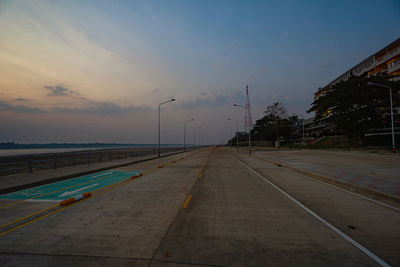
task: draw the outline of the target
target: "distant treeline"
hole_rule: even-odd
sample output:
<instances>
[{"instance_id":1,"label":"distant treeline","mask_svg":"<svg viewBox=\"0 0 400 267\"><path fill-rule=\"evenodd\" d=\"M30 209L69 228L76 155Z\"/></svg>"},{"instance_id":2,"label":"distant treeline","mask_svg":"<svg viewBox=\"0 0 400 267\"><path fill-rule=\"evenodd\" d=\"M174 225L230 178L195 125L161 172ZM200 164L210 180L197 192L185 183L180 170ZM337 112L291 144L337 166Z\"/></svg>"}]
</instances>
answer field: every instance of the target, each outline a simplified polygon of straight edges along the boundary
<instances>
[{"instance_id":1,"label":"distant treeline","mask_svg":"<svg viewBox=\"0 0 400 267\"><path fill-rule=\"evenodd\" d=\"M157 144L130 144L108 143L59 143L37 144L22 144L11 142L5 143L0 143L0 149L37 149L60 148L94 148L101 147L99 148L124 147L148 147L157 146ZM180 144L161 144L161 146L183 146Z\"/></svg>"}]
</instances>

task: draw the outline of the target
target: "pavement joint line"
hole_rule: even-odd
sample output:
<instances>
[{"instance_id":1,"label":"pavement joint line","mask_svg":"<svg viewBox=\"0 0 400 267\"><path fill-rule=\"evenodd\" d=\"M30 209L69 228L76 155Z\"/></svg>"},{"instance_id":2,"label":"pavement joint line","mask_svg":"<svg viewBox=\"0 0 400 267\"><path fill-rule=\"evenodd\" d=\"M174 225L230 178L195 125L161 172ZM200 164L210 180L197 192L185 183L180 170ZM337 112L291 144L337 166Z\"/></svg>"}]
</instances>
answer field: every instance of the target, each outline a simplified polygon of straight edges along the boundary
<instances>
[{"instance_id":1,"label":"pavement joint line","mask_svg":"<svg viewBox=\"0 0 400 267\"><path fill-rule=\"evenodd\" d=\"M88 193L92 193L91 197L81 199L66 206L59 208L52 212L46 214L20 225L6 231L0 233L0 237L24 227L47 217L58 212L82 202L105 193L114 189L122 186L127 183L128 183L133 181L137 179L131 179L131 177L128 177L128 178L99 189L97 189ZM7 226L17 222L36 215L44 212L51 209L52 208L59 207L59 204L46 208L17 219L10 222L3 226ZM144 172L142 176L138 176L137 178L139 178L158 170L159 169L154 169L147 172ZM109 188L96 194L93 192L96 192L101 189L107 188L108 186ZM110 187L111 186L115 186L114 187Z\"/></svg>"},{"instance_id":2,"label":"pavement joint line","mask_svg":"<svg viewBox=\"0 0 400 267\"><path fill-rule=\"evenodd\" d=\"M358 197L369 201L382 206L389 208L398 212L400 212L400 208L393 206L383 202L363 195L335 185L321 180L317 178L315 178L293 170L292 169L284 168L287 171L301 176L310 180L336 189L353 195ZM257 156L253 156L257 159L260 160L276 165L277 164L269 162L265 159ZM329 179L331 178L327 178L325 179ZM283 165L279 166L282 167Z\"/></svg>"},{"instance_id":3,"label":"pavement joint line","mask_svg":"<svg viewBox=\"0 0 400 267\"><path fill-rule=\"evenodd\" d=\"M162 244L163 244L166 238L166 237L170 230L175 220L179 213L179 210L175 215L173 219L171 221L160 242L158 246L154 252L151 258L151 259L147 265L149 267L152 263L153 261L157 261L155 258L156 255L160 249ZM208 155L207 159L207 161L212 154L213 154L214 150L215 149L212 149L210 154ZM195 179L195 181L191 189L190 188L190 192L194 185L197 181ZM194 152L197 153L201 150Z\"/></svg>"},{"instance_id":4,"label":"pavement joint line","mask_svg":"<svg viewBox=\"0 0 400 267\"><path fill-rule=\"evenodd\" d=\"M170 260L156 259L152 260L154 261L164 263L170 263L186 265L202 266L206 266L221 267L225 267L225 265L206 264L200 263L189 262L177 261Z\"/></svg>"},{"instance_id":5,"label":"pavement joint line","mask_svg":"<svg viewBox=\"0 0 400 267\"><path fill-rule=\"evenodd\" d=\"M350 187L355 188L357 189L384 199L390 200L397 203L400 203L400 199L392 195L374 190L366 187L359 186L355 184L342 181L322 175L318 174L305 170L297 168L278 162L266 159L261 157L256 156L252 156L255 158L280 167L290 170L299 174L305 175L310 177L314 179L321 180L324 182L329 183L333 183L337 186ZM345 189L347 188L342 188Z\"/></svg>"},{"instance_id":6,"label":"pavement joint line","mask_svg":"<svg viewBox=\"0 0 400 267\"><path fill-rule=\"evenodd\" d=\"M7 204L2 206L0 206L0 209L3 208L9 207L15 205L22 203L26 201L34 199L51 194L64 190L72 188L77 186L82 185L96 181L98 181L102 179L112 177L119 174L117 173L109 175L107 175L103 176L99 178L88 181L71 186L62 188L57 190L46 193L41 195L35 196L29 199L25 199Z\"/></svg>"},{"instance_id":7,"label":"pavement joint line","mask_svg":"<svg viewBox=\"0 0 400 267\"><path fill-rule=\"evenodd\" d=\"M64 254L56 253L52 254L48 253L35 253L23 252L13 251L11 252L0 252L0 255L21 255L40 256L53 256L57 257L59 256L64 257L69 256L67 257L72 257L91 258L98 258L117 259L136 260L145 261L149 261L150 259L151 258L131 257L123 257L105 256L107 255L101 256L93 255L73 254Z\"/></svg>"},{"instance_id":8,"label":"pavement joint line","mask_svg":"<svg viewBox=\"0 0 400 267\"><path fill-rule=\"evenodd\" d=\"M287 169L285 170L301 176L308 179L309 180L314 181L319 183L336 189L353 195L358 197L372 202L379 205L392 209L398 212L400 212L400 208L395 207L377 200L362 195L345 189L322 181L294 171Z\"/></svg>"},{"instance_id":9,"label":"pavement joint line","mask_svg":"<svg viewBox=\"0 0 400 267\"><path fill-rule=\"evenodd\" d=\"M368 256L381 266L389 267L391 266L372 252L350 237L330 223L308 208L303 204L299 201L286 192L278 186L273 183L260 174L237 157L235 158L244 166L260 178L280 192L292 201L311 215L319 221L335 232L344 239L348 242Z\"/></svg>"}]
</instances>

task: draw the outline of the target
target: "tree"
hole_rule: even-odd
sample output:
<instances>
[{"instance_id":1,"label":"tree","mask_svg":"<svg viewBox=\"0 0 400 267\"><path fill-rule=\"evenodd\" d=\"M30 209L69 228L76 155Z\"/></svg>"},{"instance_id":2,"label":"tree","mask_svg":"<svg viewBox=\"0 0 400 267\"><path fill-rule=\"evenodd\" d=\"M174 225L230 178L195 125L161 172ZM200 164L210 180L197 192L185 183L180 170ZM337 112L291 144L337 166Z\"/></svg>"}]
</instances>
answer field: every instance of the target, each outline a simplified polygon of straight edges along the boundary
<instances>
[{"instance_id":1,"label":"tree","mask_svg":"<svg viewBox=\"0 0 400 267\"><path fill-rule=\"evenodd\" d=\"M375 86L369 85L368 82L372 82L392 87L393 91L393 97L394 103L398 103L400 87L398 82L392 82L388 81L389 77L385 74L378 74L380 75L368 77L366 75L360 76L350 76L348 80L337 83L327 90L311 104L310 112L314 111L316 114L316 120L325 122L336 127L338 131L343 133L350 137L354 137L361 143L366 132L372 129L376 129L386 127L390 125L390 113L389 94L387 89Z\"/></svg>"},{"instance_id":2,"label":"tree","mask_svg":"<svg viewBox=\"0 0 400 267\"><path fill-rule=\"evenodd\" d=\"M273 141L281 138L281 137L285 139L290 137L295 130L300 126L300 121L297 115L288 116L286 109L281 102L276 102L272 105L267 107L265 113L266 115L262 118L256 121L255 127L252 131L252 135L254 135L255 140L269 140Z\"/></svg>"}]
</instances>

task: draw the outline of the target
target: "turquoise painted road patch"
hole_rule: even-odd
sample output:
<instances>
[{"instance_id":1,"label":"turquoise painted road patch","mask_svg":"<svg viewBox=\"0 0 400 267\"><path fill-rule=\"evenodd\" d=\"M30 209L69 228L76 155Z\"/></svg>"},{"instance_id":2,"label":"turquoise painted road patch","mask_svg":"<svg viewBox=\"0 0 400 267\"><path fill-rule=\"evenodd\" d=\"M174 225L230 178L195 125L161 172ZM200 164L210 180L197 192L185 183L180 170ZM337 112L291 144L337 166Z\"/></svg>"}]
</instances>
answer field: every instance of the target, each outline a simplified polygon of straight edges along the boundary
<instances>
[{"instance_id":1,"label":"turquoise painted road patch","mask_svg":"<svg viewBox=\"0 0 400 267\"><path fill-rule=\"evenodd\" d=\"M13 199L22 200L26 199L47 200L63 200L85 192L90 192L99 189L128 178L135 174L143 173L141 171L105 171L88 175L53 183L31 188L10 193L2 195L0 195L0 199Z\"/></svg>"}]
</instances>

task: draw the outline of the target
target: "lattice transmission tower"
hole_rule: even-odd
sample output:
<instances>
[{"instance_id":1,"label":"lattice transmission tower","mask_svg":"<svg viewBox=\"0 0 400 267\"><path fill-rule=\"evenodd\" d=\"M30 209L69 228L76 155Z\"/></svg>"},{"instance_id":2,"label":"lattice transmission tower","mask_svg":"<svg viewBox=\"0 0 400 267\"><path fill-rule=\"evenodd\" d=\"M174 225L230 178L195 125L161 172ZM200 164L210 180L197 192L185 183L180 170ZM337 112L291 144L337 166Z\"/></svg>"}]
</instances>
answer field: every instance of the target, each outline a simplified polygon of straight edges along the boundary
<instances>
[{"instance_id":1,"label":"lattice transmission tower","mask_svg":"<svg viewBox=\"0 0 400 267\"><path fill-rule=\"evenodd\" d=\"M244 125L247 132L250 133L252 126L252 120L251 115L250 102L248 89L248 85L246 85L246 101L245 108L246 106L245 113L245 125Z\"/></svg>"}]
</instances>

